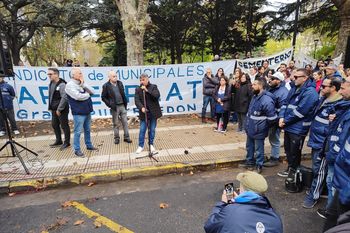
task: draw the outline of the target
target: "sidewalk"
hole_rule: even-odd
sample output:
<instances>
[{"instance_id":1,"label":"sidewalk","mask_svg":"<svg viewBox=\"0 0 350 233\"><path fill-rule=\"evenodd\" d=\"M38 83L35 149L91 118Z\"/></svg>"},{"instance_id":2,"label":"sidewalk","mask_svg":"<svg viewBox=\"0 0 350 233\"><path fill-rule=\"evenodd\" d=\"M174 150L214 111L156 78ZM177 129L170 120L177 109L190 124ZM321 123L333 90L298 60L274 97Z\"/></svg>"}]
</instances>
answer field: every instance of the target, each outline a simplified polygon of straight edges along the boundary
<instances>
[{"instance_id":1,"label":"sidewalk","mask_svg":"<svg viewBox=\"0 0 350 233\"><path fill-rule=\"evenodd\" d=\"M135 159L136 156L147 155L148 146L145 147L145 151L139 155L135 154L138 141L138 129L129 130L133 143L129 144L122 141L119 145L115 145L112 131L106 131L91 133L94 146L98 147L99 151L86 151L82 139L81 144L86 157L80 158L74 155L72 147L63 151L58 148L50 148L49 144L54 141L54 135L41 136L24 139L16 139L17 142L39 153L38 157L22 152L21 154L31 174L26 174L18 158L0 158L0 192L12 192L25 189L37 189L68 184L85 184L91 182L99 182L130 178L134 177L186 172L195 169L213 169L217 167L233 166L245 158L245 145L246 135L236 132L236 125L229 124L227 133L221 133L213 132L214 124L177 126L157 128L155 144L158 154L155 156L159 163L149 158ZM1 156L8 156L10 152L9 148L1 152ZM266 140L266 154L269 154L269 144ZM7 141L1 139L1 146Z\"/></svg>"}]
</instances>

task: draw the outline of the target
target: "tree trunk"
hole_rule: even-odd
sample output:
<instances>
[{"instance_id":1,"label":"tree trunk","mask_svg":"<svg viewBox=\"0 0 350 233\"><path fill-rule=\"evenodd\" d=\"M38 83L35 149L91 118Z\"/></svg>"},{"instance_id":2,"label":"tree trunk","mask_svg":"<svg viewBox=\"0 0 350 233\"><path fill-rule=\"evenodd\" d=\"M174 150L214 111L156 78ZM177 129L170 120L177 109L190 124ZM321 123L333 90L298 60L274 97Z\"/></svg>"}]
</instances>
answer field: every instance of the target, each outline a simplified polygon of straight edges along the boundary
<instances>
[{"instance_id":1,"label":"tree trunk","mask_svg":"<svg viewBox=\"0 0 350 233\"><path fill-rule=\"evenodd\" d=\"M338 34L338 38L335 51L334 57L336 57L343 53L342 60L342 62L345 56L346 49L348 38L350 35L350 0L342 1L337 1L333 0L334 3L339 11L339 15L341 23Z\"/></svg>"},{"instance_id":2,"label":"tree trunk","mask_svg":"<svg viewBox=\"0 0 350 233\"><path fill-rule=\"evenodd\" d=\"M17 46L13 46L12 48L11 46L12 59L13 65L17 66L19 65L20 57L20 49L17 48Z\"/></svg>"},{"instance_id":3,"label":"tree trunk","mask_svg":"<svg viewBox=\"0 0 350 233\"><path fill-rule=\"evenodd\" d=\"M115 0L120 13L123 29L125 36L127 47L127 66L139 65L143 65L143 40L146 28L150 24L151 20L147 12L149 0Z\"/></svg>"}]
</instances>

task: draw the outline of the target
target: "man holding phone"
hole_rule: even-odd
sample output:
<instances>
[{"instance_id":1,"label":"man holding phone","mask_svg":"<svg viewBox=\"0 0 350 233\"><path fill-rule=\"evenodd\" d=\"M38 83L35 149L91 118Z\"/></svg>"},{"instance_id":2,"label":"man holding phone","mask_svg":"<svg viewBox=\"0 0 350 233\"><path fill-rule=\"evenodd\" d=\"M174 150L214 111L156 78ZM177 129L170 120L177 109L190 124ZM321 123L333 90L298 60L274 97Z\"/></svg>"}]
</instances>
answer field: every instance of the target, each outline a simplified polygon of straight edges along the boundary
<instances>
[{"instance_id":1,"label":"man holding phone","mask_svg":"<svg viewBox=\"0 0 350 233\"><path fill-rule=\"evenodd\" d=\"M278 233L283 232L283 227L281 219L277 213L275 212L267 198L263 195L267 190L268 186L264 177L255 172L249 171L243 173L239 173L236 178L240 183L240 193L233 192L233 198L229 201L225 190L229 190L231 184L225 185L225 189L223 192L221 202L217 203L212 212L204 227L206 233L217 233L240 232L261 232Z\"/></svg>"}]
</instances>

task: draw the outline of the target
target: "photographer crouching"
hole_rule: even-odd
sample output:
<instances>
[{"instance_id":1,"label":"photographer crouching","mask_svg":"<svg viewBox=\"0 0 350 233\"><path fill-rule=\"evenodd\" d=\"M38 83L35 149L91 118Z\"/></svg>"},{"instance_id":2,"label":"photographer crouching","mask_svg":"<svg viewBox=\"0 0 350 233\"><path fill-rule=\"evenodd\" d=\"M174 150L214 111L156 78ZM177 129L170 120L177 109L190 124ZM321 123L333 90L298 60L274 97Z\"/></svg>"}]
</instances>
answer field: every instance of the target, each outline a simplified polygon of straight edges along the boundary
<instances>
[{"instance_id":1,"label":"photographer crouching","mask_svg":"<svg viewBox=\"0 0 350 233\"><path fill-rule=\"evenodd\" d=\"M256 172L248 171L243 173L239 173L236 179L240 182L239 195L234 191L233 184L234 183L226 184L222 196L221 202L217 203L212 212L204 227L206 233L232 233L236 232L279 233L283 233L283 227L282 222L279 216L272 207L268 199L263 195L267 190L268 186L264 177Z\"/></svg>"}]
</instances>

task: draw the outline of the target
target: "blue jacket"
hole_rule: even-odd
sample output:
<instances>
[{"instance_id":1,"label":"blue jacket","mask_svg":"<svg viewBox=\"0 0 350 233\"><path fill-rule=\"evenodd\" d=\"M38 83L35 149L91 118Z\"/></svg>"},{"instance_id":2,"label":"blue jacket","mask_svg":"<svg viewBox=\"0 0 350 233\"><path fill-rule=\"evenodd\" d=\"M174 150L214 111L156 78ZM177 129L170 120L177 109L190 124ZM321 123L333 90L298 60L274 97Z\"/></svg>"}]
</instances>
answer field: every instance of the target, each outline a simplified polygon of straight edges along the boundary
<instances>
[{"instance_id":1,"label":"blue jacket","mask_svg":"<svg viewBox=\"0 0 350 233\"><path fill-rule=\"evenodd\" d=\"M93 113L93 107L91 98L89 98L86 100L81 101L73 99L73 98L68 95L67 94L69 105L71 106L72 114L73 115L89 115L92 111Z\"/></svg>"},{"instance_id":2,"label":"blue jacket","mask_svg":"<svg viewBox=\"0 0 350 233\"><path fill-rule=\"evenodd\" d=\"M269 92L265 91L258 95L254 95L250 103L248 110L245 128L248 136L255 139L265 139L268 134L269 128L272 124L276 122L277 118L275 107L275 96Z\"/></svg>"},{"instance_id":3,"label":"blue jacket","mask_svg":"<svg viewBox=\"0 0 350 233\"><path fill-rule=\"evenodd\" d=\"M12 110L13 108L13 99L15 98L15 94L14 89L11 85L5 82L1 82L0 85L4 106L2 106L1 100L0 103L0 108L3 109L8 110Z\"/></svg>"},{"instance_id":4,"label":"blue jacket","mask_svg":"<svg viewBox=\"0 0 350 233\"><path fill-rule=\"evenodd\" d=\"M344 146L345 142L346 139L349 134L350 126L350 110L349 106L348 101L343 101L348 102L343 104L344 108L346 105L347 109L342 115L339 115L331 126L330 128L329 135L327 139L326 154L325 152L327 163L331 164L335 164L334 163L339 153Z\"/></svg>"},{"instance_id":5,"label":"blue jacket","mask_svg":"<svg viewBox=\"0 0 350 233\"><path fill-rule=\"evenodd\" d=\"M327 137L330 123L328 118L330 114L337 114L335 110L335 105L344 101L340 95L339 95L334 99L332 100L328 100L324 97L320 98L317 107L315 111L314 118L311 125L310 130L309 140L307 145L312 148L315 149L320 149L324 148L324 144Z\"/></svg>"},{"instance_id":6,"label":"blue jacket","mask_svg":"<svg viewBox=\"0 0 350 233\"><path fill-rule=\"evenodd\" d=\"M339 201L344 205L349 205L350 203L350 133L348 130L347 133L347 138L344 147L337 157L335 164L334 171L333 186L338 190L339 194Z\"/></svg>"},{"instance_id":7,"label":"blue jacket","mask_svg":"<svg viewBox=\"0 0 350 233\"><path fill-rule=\"evenodd\" d=\"M299 135L306 136L309 129L310 128L314 110L316 106L318 99L318 95L315 89L315 83L309 78L299 90L296 86L293 86L288 95L285 106L283 105L279 114L279 118L284 118L284 122L285 124L284 129L286 132L293 133Z\"/></svg>"},{"instance_id":8,"label":"blue jacket","mask_svg":"<svg viewBox=\"0 0 350 233\"><path fill-rule=\"evenodd\" d=\"M277 233L283 233L283 227L281 219L273 209L267 198L250 191L247 191L236 197L233 203L229 204L222 202L217 203L212 212L204 227L206 233L219 233L250 232L258 232L256 228L265 228L265 231L260 232Z\"/></svg>"},{"instance_id":9,"label":"blue jacket","mask_svg":"<svg viewBox=\"0 0 350 233\"><path fill-rule=\"evenodd\" d=\"M286 102L288 95L289 92L287 88L281 84L281 85L277 86L279 87L274 88L270 88L269 91L270 93L274 94L274 95L276 99L275 105L277 113L277 115L280 111L282 106L286 104Z\"/></svg>"}]
</instances>

